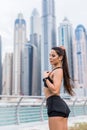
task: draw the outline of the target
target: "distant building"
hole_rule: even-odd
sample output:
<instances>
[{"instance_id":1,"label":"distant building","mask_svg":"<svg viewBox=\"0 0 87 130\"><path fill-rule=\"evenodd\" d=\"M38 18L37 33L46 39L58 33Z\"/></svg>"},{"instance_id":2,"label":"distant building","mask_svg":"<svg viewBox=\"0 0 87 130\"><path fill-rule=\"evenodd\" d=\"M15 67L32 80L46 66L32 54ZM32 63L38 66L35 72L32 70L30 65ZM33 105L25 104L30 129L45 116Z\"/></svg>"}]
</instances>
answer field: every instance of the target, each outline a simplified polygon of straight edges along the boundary
<instances>
[{"instance_id":1,"label":"distant building","mask_svg":"<svg viewBox=\"0 0 87 130\"><path fill-rule=\"evenodd\" d=\"M42 0L42 28L41 43L41 79L43 79L43 72L46 71L50 70L52 69L50 63L49 58L49 54L52 47L57 46L56 35L56 24L55 9L55 0ZM41 95L43 95L43 82L41 82L42 89L41 93L42 91Z\"/></svg>"},{"instance_id":2,"label":"distant building","mask_svg":"<svg viewBox=\"0 0 87 130\"><path fill-rule=\"evenodd\" d=\"M41 64L42 66L42 73L44 70L48 70L52 67L50 67L49 57L49 53L51 49L53 46L57 46L56 39L56 25L55 10L55 0L42 0L42 40L41 44L42 58Z\"/></svg>"},{"instance_id":3,"label":"distant building","mask_svg":"<svg viewBox=\"0 0 87 130\"><path fill-rule=\"evenodd\" d=\"M24 95L32 95L32 70L33 62L32 64L33 60L33 47L29 44L31 43L27 43L26 45L25 43L24 52L24 80L25 86L23 92L24 90Z\"/></svg>"},{"instance_id":4,"label":"distant building","mask_svg":"<svg viewBox=\"0 0 87 130\"><path fill-rule=\"evenodd\" d=\"M5 95L12 95L12 83L13 69L13 53L6 53L5 58L3 62L3 77L2 81L3 85L2 94Z\"/></svg>"},{"instance_id":5,"label":"distant building","mask_svg":"<svg viewBox=\"0 0 87 130\"><path fill-rule=\"evenodd\" d=\"M73 56L74 60L74 73L75 71L74 75L74 79L78 80L75 82L75 83L77 94L84 96L87 96L87 35L85 27L82 25L78 25L75 30L75 37L73 42L74 52Z\"/></svg>"},{"instance_id":6,"label":"distant building","mask_svg":"<svg viewBox=\"0 0 87 130\"><path fill-rule=\"evenodd\" d=\"M67 49L66 50L68 61L69 70L71 78L74 78L73 63L73 50L72 46L73 38L72 40L73 37L72 30L73 32L72 27L72 26L68 19L65 17L62 23L60 23L60 25L58 29L58 36L59 40L58 38L59 42L59 47L61 45L65 45L63 46Z\"/></svg>"},{"instance_id":7,"label":"distant building","mask_svg":"<svg viewBox=\"0 0 87 130\"><path fill-rule=\"evenodd\" d=\"M36 8L34 8L31 15L30 20L30 36L34 34L38 34L38 38L41 34L41 18Z\"/></svg>"},{"instance_id":8,"label":"distant building","mask_svg":"<svg viewBox=\"0 0 87 130\"><path fill-rule=\"evenodd\" d=\"M23 16L22 14L18 14L18 18L15 20L14 33L14 48L13 63L13 83L12 94L18 95L22 95L23 94L24 82L24 45L26 42L26 23L24 19L23 20Z\"/></svg>"},{"instance_id":9,"label":"distant building","mask_svg":"<svg viewBox=\"0 0 87 130\"><path fill-rule=\"evenodd\" d=\"M2 46L1 35L0 38L0 96L2 93Z\"/></svg>"},{"instance_id":10,"label":"distant building","mask_svg":"<svg viewBox=\"0 0 87 130\"><path fill-rule=\"evenodd\" d=\"M25 82L24 80L25 84L24 93L28 95L28 94L31 95L41 95L41 17L40 17L38 12L37 9L34 9L32 12L32 14L30 18L30 23L31 21L30 28L31 32L30 33L30 42L29 42L25 45L24 54L25 54L24 61L24 68L25 66L24 72Z\"/></svg>"},{"instance_id":11,"label":"distant building","mask_svg":"<svg viewBox=\"0 0 87 130\"><path fill-rule=\"evenodd\" d=\"M25 84L24 93L27 95L40 95L41 93L41 89L39 80L41 79L38 79L39 75L40 75L38 69L38 65L39 65L37 61L38 58L37 47L29 42L25 45L24 54L25 54L24 59L24 63L25 69L24 70L24 74L25 80L24 78Z\"/></svg>"}]
</instances>

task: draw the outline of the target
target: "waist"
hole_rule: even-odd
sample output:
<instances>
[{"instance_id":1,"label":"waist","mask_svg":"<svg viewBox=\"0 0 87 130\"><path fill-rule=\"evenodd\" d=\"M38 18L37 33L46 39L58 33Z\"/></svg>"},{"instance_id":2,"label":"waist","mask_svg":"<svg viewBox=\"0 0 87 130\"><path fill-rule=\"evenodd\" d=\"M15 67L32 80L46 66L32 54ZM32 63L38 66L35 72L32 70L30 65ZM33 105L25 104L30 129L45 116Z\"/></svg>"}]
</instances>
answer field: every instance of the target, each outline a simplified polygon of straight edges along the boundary
<instances>
[{"instance_id":1,"label":"waist","mask_svg":"<svg viewBox=\"0 0 87 130\"><path fill-rule=\"evenodd\" d=\"M48 97L47 100L47 101L53 98L57 98L61 99L62 98L58 95L52 95Z\"/></svg>"}]
</instances>

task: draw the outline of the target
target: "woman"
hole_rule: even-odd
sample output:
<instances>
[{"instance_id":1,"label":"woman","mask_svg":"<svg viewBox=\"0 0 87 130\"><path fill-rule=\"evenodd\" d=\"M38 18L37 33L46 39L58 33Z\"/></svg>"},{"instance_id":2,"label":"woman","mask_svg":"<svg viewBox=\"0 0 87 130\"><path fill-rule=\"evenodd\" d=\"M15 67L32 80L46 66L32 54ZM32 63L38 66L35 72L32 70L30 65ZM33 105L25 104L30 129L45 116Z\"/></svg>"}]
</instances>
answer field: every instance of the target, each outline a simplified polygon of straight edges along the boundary
<instances>
[{"instance_id":1,"label":"woman","mask_svg":"<svg viewBox=\"0 0 87 130\"><path fill-rule=\"evenodd\" d=\"M70 111L69 107L68 106L60 96L60 90L62 82L63 81L65 92L66 90L68 94L73 95L73 92L72 87L70 83L70 79L71 81L69 74L68 66L67 62L66 51L64 47L62 46L60 47L54 47L52 48L49 56L50 62L50 63L52 66L52 71L50 72L44 72L44 80L43 78L44 84L44 92L46 97L47 105L48 118L49 124L49 129L52 130L68 130L67 121Z\"/></svg>"}]
</instances>

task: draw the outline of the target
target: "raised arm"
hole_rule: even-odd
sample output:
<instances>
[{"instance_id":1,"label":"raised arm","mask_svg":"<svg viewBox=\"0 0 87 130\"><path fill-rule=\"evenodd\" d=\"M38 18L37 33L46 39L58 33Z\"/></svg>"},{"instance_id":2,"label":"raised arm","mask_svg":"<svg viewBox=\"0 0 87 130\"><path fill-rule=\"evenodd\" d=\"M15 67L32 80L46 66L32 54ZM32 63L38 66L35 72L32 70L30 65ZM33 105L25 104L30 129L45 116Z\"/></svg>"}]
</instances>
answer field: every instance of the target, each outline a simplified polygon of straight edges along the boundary
<instances>
[{"instance_id":1,"label":"raised arm","mask_svg":"<svg viewBox=\"0 0 87 130\"><path fill-rule=\"evenodd\" d=\"M63 70L61 69L56 69L53 73L53 79L52 77L53 83L51 83L47 78L46 82L49 90L54 94L58 94L60 91L61 84L62 82L63 74Z\"/></svg>"}]
</instances>

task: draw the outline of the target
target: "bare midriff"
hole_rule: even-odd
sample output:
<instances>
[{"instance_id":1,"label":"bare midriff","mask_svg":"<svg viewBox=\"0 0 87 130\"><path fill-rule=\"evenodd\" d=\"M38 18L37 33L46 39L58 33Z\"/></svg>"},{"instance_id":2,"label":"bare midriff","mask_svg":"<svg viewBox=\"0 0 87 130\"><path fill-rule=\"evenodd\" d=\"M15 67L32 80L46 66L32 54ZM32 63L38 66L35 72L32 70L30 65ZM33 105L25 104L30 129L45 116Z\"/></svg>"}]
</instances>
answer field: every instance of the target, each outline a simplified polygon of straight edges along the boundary
<instances>
[{"instance_id":1,"label":"bare midriff","mask_svg":"<svg viewBox=\"0 0 87 130\"><path fill-rule=\"evenodd\" d=\"M54 95L48 88L44 87L44 93L46 98L50 97L50 96ZM59 94L55 94L58 95L59 97Z\"/></svg>"}]
</instances>

